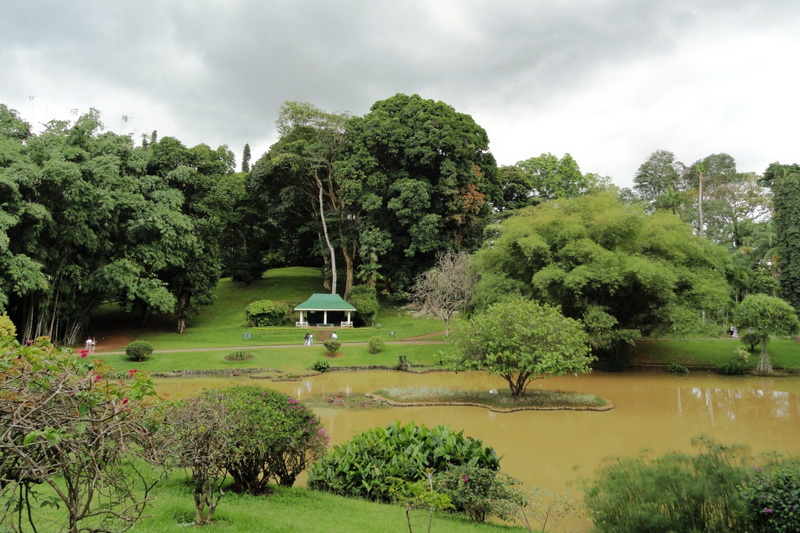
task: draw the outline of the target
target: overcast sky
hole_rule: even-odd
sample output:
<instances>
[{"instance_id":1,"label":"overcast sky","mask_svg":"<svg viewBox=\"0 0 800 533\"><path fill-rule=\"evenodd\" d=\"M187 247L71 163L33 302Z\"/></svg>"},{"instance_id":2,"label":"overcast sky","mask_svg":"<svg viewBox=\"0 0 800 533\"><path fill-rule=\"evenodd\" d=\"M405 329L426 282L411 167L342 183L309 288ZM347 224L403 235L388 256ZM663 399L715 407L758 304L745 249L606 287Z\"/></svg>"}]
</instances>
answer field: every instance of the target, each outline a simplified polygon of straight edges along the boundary
<instances>
[{"instance_id":1,"label":"overcast sky","mask_svg":"<svg viewBox=\"0 0 800 533\"><path fill-rule=\"evenodd\" d=\"M188 146L228 144L240 162L243 144L250 143L254 162L276 139L274 120L283 101L307 101L329 111L364 115L373 103L403 92L441 101L470 116L489 133L491 151L502 166L545 153L573 155L583 171L610 176L619 186L630 186L638 166L656 149L670 150L687 165L712 153L727 152L737 160L739 170L761 172L773 161L800 162L800 30L800 3L796 0L735 1L635 0L221 0L29 1L4 3L0 25L0 100L36 126L53 118L74 119L73 110L99 109L107 129L122 133L171 135Z\"/></svg>"}]
</instances>

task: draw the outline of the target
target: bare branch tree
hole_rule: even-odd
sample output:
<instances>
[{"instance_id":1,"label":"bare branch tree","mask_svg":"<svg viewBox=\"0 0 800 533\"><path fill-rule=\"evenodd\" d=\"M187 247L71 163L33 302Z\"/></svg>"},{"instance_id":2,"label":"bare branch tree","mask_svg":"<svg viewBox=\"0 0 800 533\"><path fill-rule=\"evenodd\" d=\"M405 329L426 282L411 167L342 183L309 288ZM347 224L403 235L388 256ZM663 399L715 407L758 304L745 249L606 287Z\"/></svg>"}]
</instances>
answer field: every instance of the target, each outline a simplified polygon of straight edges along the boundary
<instances>
[{"instance_id":1,"label":"bare branch tree","mask_svg":"<svg viewBox=\"0 0 800 533\"><path fill-rule=\"evenodd\" d=\"M473 289L478 280L478 275L469 268L469 253L462 251L448 251L438 256L436 265L432 268L418 276L411 292L413 300L421 304L424 311L430 312L445 321L445 334L449 335L450 321L455 313L467 307L471 298Z\"/></svg>"}]
</instances>

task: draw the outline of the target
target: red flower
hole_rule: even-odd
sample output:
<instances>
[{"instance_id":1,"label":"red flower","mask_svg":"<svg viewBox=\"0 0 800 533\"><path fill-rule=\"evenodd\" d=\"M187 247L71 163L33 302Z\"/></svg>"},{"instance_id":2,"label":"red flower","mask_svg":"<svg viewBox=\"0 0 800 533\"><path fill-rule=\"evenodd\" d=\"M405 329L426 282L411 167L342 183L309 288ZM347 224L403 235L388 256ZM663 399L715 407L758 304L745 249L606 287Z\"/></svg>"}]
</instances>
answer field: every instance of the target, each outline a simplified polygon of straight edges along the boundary
<instances>
[{"instance_id":1,"label":"red flower","mask_svg":"<svg viewBox=\"0 0 800 533\"><path fill-rule=\"evenodd\" d=\"M125 397L123 399L121 404L123 408L126 406L129 401L129 398Z\"/></svg>"},{"instance_id":2,"label":"red flower","mask_svg":"<svg viewBox=\"0 0 800 533\"><path fill-rule=\"evenodd\" d=\"M128 376L129 378L133 378L138 371L137 369L132 369L128 371Z\"/></svg>"},{"instance_id":3,"label":"red flower","mask_svg":"<svg viewBox=\"0 0 800 533\"><path fill-rule=\"evenodd\" d=\"M87 349L81 349L79 352L81 358L86 358L89 352Z\"/></svg>"},{"instance_id":4,"label":"red flower","mask_svg":"<svg viewBox=\"0 0 800 533\"><path fill-rule=\"evenodd\" d=\"M100 374L94 374L93 380L95 383L100 381L102 378Z\"/></svg>"}]
</instances>

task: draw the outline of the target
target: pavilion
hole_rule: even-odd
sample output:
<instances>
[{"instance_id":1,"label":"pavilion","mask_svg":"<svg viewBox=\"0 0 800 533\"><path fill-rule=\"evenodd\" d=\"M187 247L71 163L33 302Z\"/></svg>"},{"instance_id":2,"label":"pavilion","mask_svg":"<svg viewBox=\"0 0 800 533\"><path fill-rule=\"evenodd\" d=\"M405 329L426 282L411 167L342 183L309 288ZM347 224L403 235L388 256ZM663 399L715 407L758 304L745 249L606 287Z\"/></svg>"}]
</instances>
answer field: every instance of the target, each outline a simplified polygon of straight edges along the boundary
<instances>
[{"instance_id":1,"label":"pavilion","mask_svg":"<svg viewBox=\"0 0 800 533\"><path fill-rule=\"evenodd\" d=\"M310 298L295 307L294 310L300 313L299 319L296 323L296 327L308 327L309 323L305 315L305 313L319 312L323 312L323 322L316 325L323 326L334 327L333 323L328 322L328 312L345 312L348 320L340 322L341 327L353 327L352 313L356 311L355 307L348 303L337 294L312 294Z\"/></svg>"}]
</instances>

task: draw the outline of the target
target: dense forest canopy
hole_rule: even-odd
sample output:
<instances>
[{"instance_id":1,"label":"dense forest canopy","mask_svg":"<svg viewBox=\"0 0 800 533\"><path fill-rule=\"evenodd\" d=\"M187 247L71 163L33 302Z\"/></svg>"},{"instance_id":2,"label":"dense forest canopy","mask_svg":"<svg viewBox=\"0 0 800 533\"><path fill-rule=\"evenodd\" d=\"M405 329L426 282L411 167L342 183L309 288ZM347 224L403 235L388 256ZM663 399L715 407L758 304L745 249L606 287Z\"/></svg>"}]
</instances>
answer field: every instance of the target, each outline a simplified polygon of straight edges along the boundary
<instances>
[{"instance_id":1,"label":"dense forest canopy","mask_svg":"<svg viewBox=\"0 0 800 533\"><path fill-rule=\"evenodd\" d=\"M694 329L707 322L725 323L734 304L752 293L779 296L800 308L799 166L774 163L763 176L739 171L732 155L712 154L687 166L666 150L655 150L633 176L633 189L617 189L608 177L582 173L575 158L544 153L499 169L489 149L489 135L471 117L442 102L399 94L375 103L365 116L330 113L309 103L285 102L278 121L279 140L251 165L250 145L243 147L241 172L236 172L234 154L228 147L186 146L173 137L119 135L105 129L99 112L93 109L72 121L50 121L38 133L13 110L0 103L0 312L10 315L21 339L49 334L56 342L74 343L85 332L88 319L104 303L114 302L143 319L152 313L172 313L181 332L194 310L213 301L214 287L222 275L247 284L269 267L301 264L322 267L329 290L346 295L358 283L369 285L398 300L407 300L415 280L445 252L477 253L472 264L481 276L470 309L479 310L508 295L518 294L560 305L565 314L583 321L597 347L612 347L641 333Z\"/></svg>"}]
</instances>

